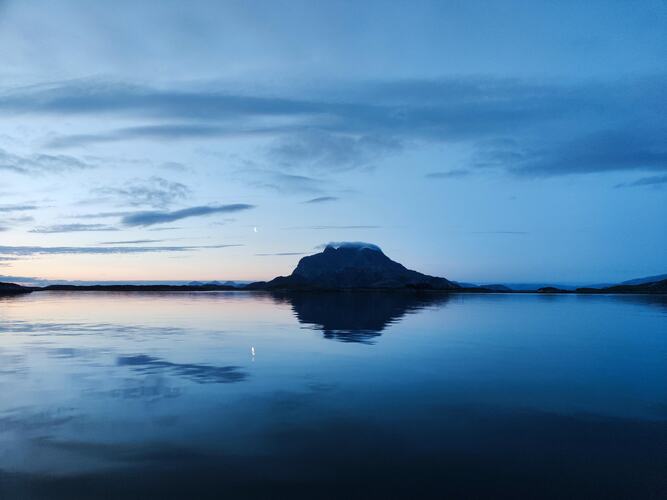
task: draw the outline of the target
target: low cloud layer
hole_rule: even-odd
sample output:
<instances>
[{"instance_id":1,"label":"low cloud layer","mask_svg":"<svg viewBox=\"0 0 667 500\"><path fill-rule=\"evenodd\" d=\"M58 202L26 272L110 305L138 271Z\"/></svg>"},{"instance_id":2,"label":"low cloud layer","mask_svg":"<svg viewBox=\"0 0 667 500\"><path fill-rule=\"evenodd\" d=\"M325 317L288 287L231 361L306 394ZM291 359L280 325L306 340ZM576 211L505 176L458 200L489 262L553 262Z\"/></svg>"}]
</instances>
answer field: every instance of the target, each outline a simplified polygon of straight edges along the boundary
<instances>
[{"instance_id":1,"label":"low cloud layer","mask_svg":"<svg viewBox=\"0 0 667 500\"><path fill-rule=\"evenodd\" d=\"M118 231L118 228L117 228L103 224L60 224L56 225L36 227L28 232L33 233L40 233L44 234L53 233L88 232L111 231Z\"/></svg>"},{"instance_id":2,"label":"low cloud layer","mask_svg":"<svg viewBox=\"0 0 667 500\"><path fill-rule=\"evenodd\" d=\"M92 255L121 254L159 253L176 252L186 252L207 249L219 249L242 246L239 244L222 244L218 245L192 246L112 246L55 246L51 247L37 246L0 246L0 256L20 256L22 257L36 255L67 255L88 254Z\"/></svg>"}]
</instances>

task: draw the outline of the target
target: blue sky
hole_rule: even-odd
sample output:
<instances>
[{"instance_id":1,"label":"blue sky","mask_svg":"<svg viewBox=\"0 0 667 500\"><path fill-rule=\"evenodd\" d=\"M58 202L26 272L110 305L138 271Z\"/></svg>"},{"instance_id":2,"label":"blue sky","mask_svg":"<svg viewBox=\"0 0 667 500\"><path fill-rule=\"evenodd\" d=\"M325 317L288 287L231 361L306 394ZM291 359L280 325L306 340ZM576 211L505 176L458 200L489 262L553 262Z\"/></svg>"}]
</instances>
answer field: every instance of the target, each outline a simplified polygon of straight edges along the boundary
<instances>
[{"instance_id":1,"label":"blue sky","mask_svg":"<svg viewBox=\"0 0 667 500\"><path fill-rule=\"evenodd\" d=\"M0 1L0 258L0 275L103 280L262 279L290 272L300 257L329 241L368 241L380 245L389 256L421 271L463 281L515 281L606 282L665 272L667 177L665 46L667 39L665 2L307 2L291 1L97 2Z\"/></svg>"}]
</instances>

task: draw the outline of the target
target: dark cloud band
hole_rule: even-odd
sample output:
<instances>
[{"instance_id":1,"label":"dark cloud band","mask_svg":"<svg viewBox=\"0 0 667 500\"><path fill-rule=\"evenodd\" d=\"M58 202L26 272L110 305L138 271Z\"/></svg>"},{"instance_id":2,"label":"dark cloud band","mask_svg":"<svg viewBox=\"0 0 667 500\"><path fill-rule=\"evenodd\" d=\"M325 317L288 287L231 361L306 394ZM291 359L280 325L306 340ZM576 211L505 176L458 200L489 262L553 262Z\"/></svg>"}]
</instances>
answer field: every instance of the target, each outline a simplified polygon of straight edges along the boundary
<instances>
[{"instance_id":1,"label":"dark cloud band","mask_svg":"<svg viewBox=\"0 0 667 500\"><path fill-rule=\"evenodd\" d=\"M281 167L302 164L318 168L340 170L369 164L379 157L420 142L469 142L478 153L466 168L499 168L513 174L525 176L548 176L624 170L667 170L667 152L664 141L667 129L663 116L665 76L642 79L572 84L558 84L491 78L399 81L368 83L334 89L336 98L326 99L326 92L311 99L244 95L214 90L166 90L96 81L64 82L0 95L0 114L25 113L52 114L57 116L110 114L136 117L145 124L91 135L74 135L57 138L55 146L71 146L116 140L147 139L209 138L227 135L260 135L273 139L267 152ZM69 156L42 157L39 162L77 168L81 166ZM23 171L36 160L31 158L26 161L12 159L0 167ZM155 125L145 125L146 120L155 120Z\"/></svg>"},{"instance_id":2,"label":"dark cloud band","mask_svg":"<svg viewBox=\"0 0 667 500\"><path fill-rule=\"evenodd\" d=\"M148 226L173 222L186 218L203 216L224 213L232 213L246 210L254 208L254 205L246 204L227 204L229 205L209 206L202 206L192 207L175 211L145 211L128 214L122 218L122 223L127 226Z\"/></svg>"}]
</instances>

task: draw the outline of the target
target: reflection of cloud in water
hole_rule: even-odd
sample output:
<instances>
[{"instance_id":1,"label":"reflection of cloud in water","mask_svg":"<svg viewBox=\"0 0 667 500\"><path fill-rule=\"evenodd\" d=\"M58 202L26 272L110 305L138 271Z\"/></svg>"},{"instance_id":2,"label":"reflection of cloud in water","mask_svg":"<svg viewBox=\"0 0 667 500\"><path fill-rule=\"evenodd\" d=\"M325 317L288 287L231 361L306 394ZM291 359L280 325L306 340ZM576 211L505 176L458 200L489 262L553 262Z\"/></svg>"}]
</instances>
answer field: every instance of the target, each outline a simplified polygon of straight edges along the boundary
<instances>
[{"instance_id":1,"label":"reflection of cloud in water","mask_svg":"<svg viewBox=\"0 0 667 500\"><path fill-rule=\"evenodd\" d=\"M126 336L139 334L156 336L180 334L184 332L183 328L169 327L147 326L101 323L56 323L46 322L42 323L27 321L15 320L17 321L0 321L0 332L5 333L16 333L27 334L32 336L49 335L109 335Z\"/></svg>"},{"instance_id":2,"label":"reflection of cloud in water","mask_svg":"<svg viewBox=\"0 0 667 500\"><path fill-rule=\"evenodd\" d=\"M46 409L37 411L32 407L19 407L0 413L0 432L4 433L11 432L21 432L32 433L36 432L42 434L52 432L55 428L67 424L80 417L80 416L73 413L71 409L65 408Z\"/></svg>"},{"instance_id":3,"label":"reflection of cloud in water","mask_svg":"<svg viewBox=\"0 0 667 500\"><path fill-rule=\"evenodd\" d=\"M198 383L231 383L244 381L247 377L247 373L242 371L238 366L214 366L202 364L178 363L174 363L150 356L146 355L129 355L117 357L117 366L127 366L138 372L149 374L161 373L165 372L174 374L188 379Z\"/></svg>"},{"instance_id":4,"label":"reflection of cloud in water","mask_svg":"<svg viewBox=\"0 0 667 500\"><path fill-rule=\"evenodd\" d=\"M381 334L388 326L401 321L404 316L431 306L442 306L449 300L450 295L442 293L379 292L306 292L304 293L274 294L276 299L290 304L299 322L310 325L323 332L325 337L345 342L359 342L368 343Z\"/></svg>"},{"instance_id":5,"label":"reflection of cloud in water","mask_svg":"<svg viewBox=\"0 0 667 500\"><path fill-rule=\"evenodd\" d=\"M127 400L135 400L156 401L162 399L169 399L180 397L183 392L181 388L170 385L165 377L154 376L154 377L126 378L118 381L117 386L111 389L101 389L84 390L87 396L98 398L105 398Z\"/></svg>"},{"instance_id":6,"label":"reflection of cloud in water","mask_svg":"<svg viewBox=\"0 0 667 500\"><path fill-rule=\"evenodd\" d=\"M613 298L620 301L633 304L650 306L660 308L667 310L667 295L663 294L627 294L623 295L614 295Z\"/></svg>"},{"instance_id":7,"label":"reflection of cloud in water","mask_svg":"<svg viewBox=\"0 0 667 500\"><path fill-rule=\"evenodd\" d=\"M58 347L56 348L46 347L45 350L48 356L55 359L65 359L92 358L98 355L107 353L110 350L98 348L99 349L87 348L84 349L68 347Z\"/></svg>"},{"instance_id":8,"label":"reflection of cloud in water","mask_svg":"<svg viewBox=\"0 0 667 500\"><path fill-rule=\"evenodd\" d=\"M3 353L0 349L0 375L13 375L21 373L27 373L26 359L25 355L9 353L10 354Z\"/></svg>"}]
</instances>

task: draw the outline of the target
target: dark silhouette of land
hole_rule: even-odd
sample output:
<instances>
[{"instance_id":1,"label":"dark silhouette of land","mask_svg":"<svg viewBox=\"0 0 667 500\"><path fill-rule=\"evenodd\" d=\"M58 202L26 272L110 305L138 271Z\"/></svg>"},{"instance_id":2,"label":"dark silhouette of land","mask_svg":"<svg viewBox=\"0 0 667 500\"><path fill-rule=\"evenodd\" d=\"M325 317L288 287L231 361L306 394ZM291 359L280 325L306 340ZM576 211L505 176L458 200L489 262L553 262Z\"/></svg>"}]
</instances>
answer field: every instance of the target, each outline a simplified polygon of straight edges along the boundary
<instances>
[{"instance_id":1,"label":"dark silhouette of land","mask_svg":"<svg viewBox=\"0 0 667 500\"><path fill-rule=\"evenodd\" d=\"M239 290L239 288L228 285L221 285L203 284L201 285L83 285L51 285L46 287L40 288L40 290L51 291L117 291L121 292L142 291L169 292L167 291L224 291Z\"/></svg>"},{"instance_id":2,"label":"dark silhouette of land","mask_svg":"<svg viewBox=\"0 0 667 500\"><path fill-rule=\"evenodd\" d=\"M460 284L441 277L435 277L411 270L387 257L377 245L362 243L343 243L327 246L322 252L302 258L290 276L281 276L267 282L257 282L244 285L223 284L217 282L182 285L53 285L42 287L28 287L10 283L0 283L0 295L12 295L37 291L96 291L119 292L179 292L202 291L396 291L463 293L531 293L560 294L667 294L667 279L662 275L656 276L657 281L650 281L645 278L605 287L586 287L569 290L552 287L539 288L535 290L513 290L503 285L476 286Z\"/></svg>"},{"instance_id":3,"label":"dark silhouette of land","mask_svg":"<svg viewBox=\"0 0 667 500\"><path fill-rule=\"evenodd\" d=\"M11 283L0 283L0 295L11 295L24 293L28 293L34 289L26 287Z\"/></svg>"},{"instance_id":4,"label":"dark silhouette of land","mask_svg":"<svg viewBox=\"0 0 667 500\"><path fill-rule=\"evenodd\" d=\"M461 286L444 278L430 276L409 269L387 257L378 246L367 244L351 244L329 245L320 253L302 258L291 275L286 277L278 277L268 282L251 283L247 289L277 290L320 290L353 289L392 290L401 289L434 290L444 290L448 291L461 289Z\"/></svg>"},{"instance_id":5,"label":"dark silhouette of land","mask_svg":"<svg viewBox=\"0 0 667 500\"><path fill-rule=\"evenodd\" d=\"M413 290L464 293L574 293L591 294L595 293L642 294L667 293L667 279L653 282L642 279L613 286L597 288L579 288L575 290L566 290L554 287L537 288L536 290L513 290L506 286L497 284L481 286L459 284L441 277L434 277L410 270L389 258L375 245L359 243L347 243L327 246L323 252L302 258L291 275L284 277L278 277L268 282L252 283L244 288L251 290L315 291L320 290Z\"/></svg>"},{"instance_id":6,"label":"dark silhouette of land","mask_svg":"<svg viewBox=\"0 0 667 500\"><path fill-rule=\"evenodd\" d=\"M536 290L540 293L566 293L589 294L623 294L627 293L632 294L662 294L667 293L667 278L660 281L633 285L617 285L601 288L594 288L584 287L573 290L564 290L552 287L543 288Z\"/></svg>"}]
</instances>

